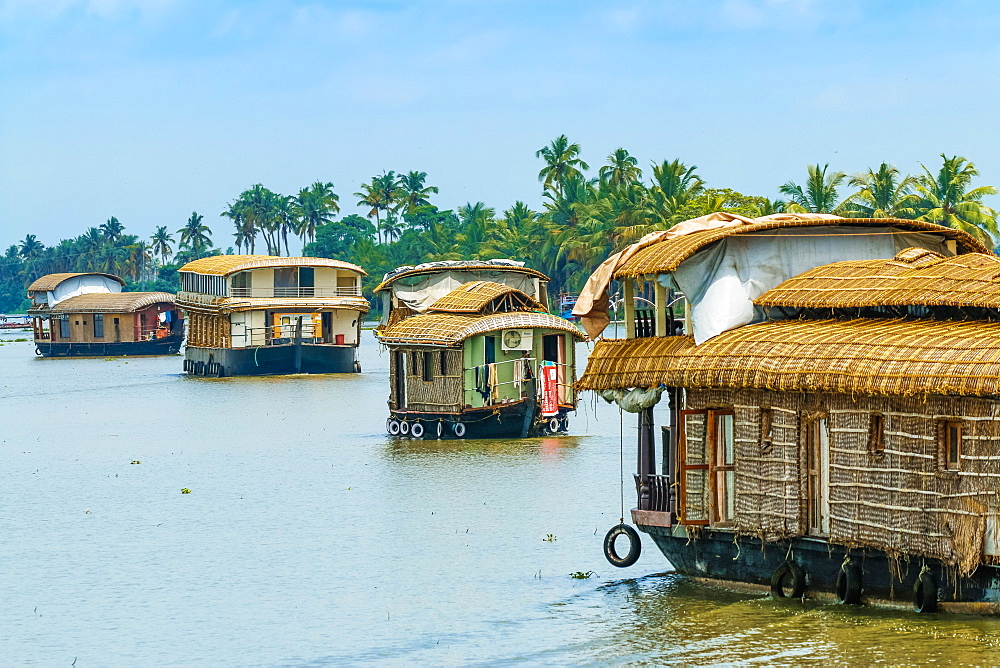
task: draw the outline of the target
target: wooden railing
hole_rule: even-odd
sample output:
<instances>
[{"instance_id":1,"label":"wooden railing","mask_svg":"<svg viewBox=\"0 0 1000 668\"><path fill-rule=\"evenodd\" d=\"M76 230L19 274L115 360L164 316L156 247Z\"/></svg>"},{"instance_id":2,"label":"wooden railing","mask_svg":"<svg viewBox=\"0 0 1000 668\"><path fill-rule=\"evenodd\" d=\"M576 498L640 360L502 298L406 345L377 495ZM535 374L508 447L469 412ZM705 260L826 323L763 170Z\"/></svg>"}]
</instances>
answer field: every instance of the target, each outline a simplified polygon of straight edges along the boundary
<instances>
[{"instance_id":1,"label":"wooden railing","mask_svg":"<svg viewBox=\"0 0 1000 668\"><path fill-rule=\"evenodd\" d=\"M653 337L656 336L656 317L655 310L651 309L635 309L635 338Z\"/></svg>"},{"instance_id":2,"label":"wooden railing","mask_svg":"<svg viewBox=\"0 0 1000 668\"><path fill-rule=\"evenodd\" d=\"M647 475L649 494L648 507L644 508L640 497L637 502L637 507L643 510L666 512L672 511L673 507L671 500L671 488L669 476L663 475ZM637 495L641 497L641 490L640 475L634 475Z\"/></svg>"},{"instance_id":3,"label":"wooden railing","mask_svg":"<svg viewBox=\"0 0 1000 668\"><path fill-rule=\"evenodd\" d=\"M229 296L234 297L265 298L292 298L315 297L323 298L361 296L361 288L356 286L349 287L281 287L259 288L247 288L233 287L229 289Z\"/></svg>"}]
</instances>

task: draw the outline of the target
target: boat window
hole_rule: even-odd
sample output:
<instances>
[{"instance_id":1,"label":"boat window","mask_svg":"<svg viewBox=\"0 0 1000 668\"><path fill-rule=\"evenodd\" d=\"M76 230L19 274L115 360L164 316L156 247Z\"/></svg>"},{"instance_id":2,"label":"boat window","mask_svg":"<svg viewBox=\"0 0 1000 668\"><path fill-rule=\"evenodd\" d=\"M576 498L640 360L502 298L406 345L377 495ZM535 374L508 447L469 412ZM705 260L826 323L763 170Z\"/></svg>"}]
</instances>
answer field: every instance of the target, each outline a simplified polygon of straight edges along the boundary
<instances>
[{"instance_id":1,"label":"boat window","mask_svg":"<svg viewBox=\"0 0 1000 668\"><path fill-rule=\"evenodd\" d=\"M104 338L104 318L103 314L97 313L99 314L94 314L93 327L94 328L93 333L94 338Z\"/></svg>"},{"instance_id":2,"label":"boat window","mask_svg":"<svg viewBox=\"0 0 1000 668\"><path fill-rule=\"evenodd\" d=\"M496 362L496 345L497 341L495 336L485 336L485 364L492 364Z\"/></svg>"},{"instance_id":3,"label":"boat window","mask_svg":"<svg viewBox=\"0 0 1000 668\"><path fill-rule=\"evenodd\" d=\"M714 475L713 479L714 521L721 524L732 523L735 513L735 460L734 415L733 410L710 410L709 415L709 438L712 455Z\"/></svg>"},{"instance_id":4,"label":"boat window","mask_svg":"<svg viewBox=\"0 0 1000 668\"><path fill-rule=\"evenodd\" d=\"M956 471L960 469L963 435L963 422L956 420L942 420L938 426L938 437L941 467L944 470Z\"/></svg>"},{"instance_id":5,"label":"boat window","mask_svg":"<svg viewBox=\"0 0 1000 668\"><path fill-rule=\"evenodd\" d=\"M411 371L411 375L416 376L422 375L422 371L421 366L422 357L418 353L414 352L411 356L412 360Z\"/></svg>"},{"instance_id":6,"label":"boat window","mask_svg":"<svg viewBox=\"0 0 1000 668\"><path fill-rule=\"evenodd\" d=\"M760 450L767 452L773 445L774 433L774 426L773 422L774 416L774 412L772 408L768 407L762 407L760 411L761 415L760 428Z\"/></svg>"},{"instance_id":7,"label":"boat window","mask_svg":"<svg viewBox=\"0 0 1000 668\"><path fill-rule=\"evenodd\" d=\"M442 350L440 353L440 374L443 376L447 375L447 351Z\"/></svg>"},{"instance_id":8,"label":"boat window","mask_svg":"<svg viewBox=\"0 0 1000 668\"><path fill-rule=\"evenodd\" d=\"M868 454L875 456L883 456L885 451L884 434L884 416L879 413L872 413L870 417L868 435Z\"/></svg>"},{"instance_id":9,"label":"boat window","mask_svg":"<svg viewBox=\"0 0 1000 668\"><path fill-rule=\"evenodd\" d=\"M433 352L425 351L423 354L423 381L433 381L434 376L433 371L434 363L433 356Z\"/></svg>"},{"instance_id":10,"label":"boat window","mask_svg":"<svg viewBox=\"0 0 1000 668\"><path fill-rule=\"evenodd\" d=\"M70 325L68 315L64 315L59 318L59 337L65 339L70 338Z\"/></svg>"}]
</instances>

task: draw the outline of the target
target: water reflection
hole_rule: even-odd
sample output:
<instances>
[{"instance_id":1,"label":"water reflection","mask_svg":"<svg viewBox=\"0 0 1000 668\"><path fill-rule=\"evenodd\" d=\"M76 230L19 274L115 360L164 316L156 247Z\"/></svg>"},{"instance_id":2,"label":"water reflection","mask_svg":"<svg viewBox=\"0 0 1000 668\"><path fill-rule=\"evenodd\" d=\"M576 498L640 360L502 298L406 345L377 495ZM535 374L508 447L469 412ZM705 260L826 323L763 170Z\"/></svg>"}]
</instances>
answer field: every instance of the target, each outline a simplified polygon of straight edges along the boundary
<instances>
[{"instance_id":1,"label":"water reflection","mask_svg":"<svg viewBox=\"0 0 1000 668\"><path fill-rule=\"evenodd\" d=\"M587 437L566 435L553 437L517 439L434 439L422 440L386 437L386 453L390 459L409 459L427 456L437 457L443 455L461 456L476 455L483 455L491 457L534 457L541 454L543 458L560 458L579 447L586 442Z\"/></svg>"}]
</instances>

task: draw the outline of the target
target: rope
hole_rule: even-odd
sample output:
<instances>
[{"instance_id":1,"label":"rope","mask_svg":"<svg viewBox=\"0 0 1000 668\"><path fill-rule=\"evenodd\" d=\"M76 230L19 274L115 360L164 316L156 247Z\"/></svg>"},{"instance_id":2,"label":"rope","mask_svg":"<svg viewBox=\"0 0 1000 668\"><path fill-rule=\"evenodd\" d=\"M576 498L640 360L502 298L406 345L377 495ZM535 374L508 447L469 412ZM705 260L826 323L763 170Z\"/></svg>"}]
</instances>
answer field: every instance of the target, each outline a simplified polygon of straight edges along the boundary
<instances>
[{"instance_id":1,"label":"rope","mask_svg":"<svg viewBox=\"0 0 1000 668\"><path fill-rule=\"evenodd\" d=\"M620 418L620 495L621 511L620 524L624 524L624 442L623 419L623 409L619 406Z\"/></svg>"}]
</instances>

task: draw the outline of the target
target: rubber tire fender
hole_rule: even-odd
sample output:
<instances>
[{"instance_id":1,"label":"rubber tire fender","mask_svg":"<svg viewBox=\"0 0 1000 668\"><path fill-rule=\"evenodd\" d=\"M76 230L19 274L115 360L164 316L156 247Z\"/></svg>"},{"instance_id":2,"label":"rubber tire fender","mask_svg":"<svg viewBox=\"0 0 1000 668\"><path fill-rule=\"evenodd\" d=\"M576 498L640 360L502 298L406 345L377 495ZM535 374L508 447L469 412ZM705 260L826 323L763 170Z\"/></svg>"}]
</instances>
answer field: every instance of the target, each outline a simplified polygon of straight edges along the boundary
<instances>
[{"instance_id":1,"label":"rubber tire fender","mask_svg":"<svg viewBox=\"0 0 1000 668\"><path fill-rule=\"evenodd\" d=\"M564 416L561 421L561 425L560 429L564 432L568 432L569 430L570 421L568 416Z\"/></svg>"},{"instance_id":2,"label":"rubber tire fender","mask_svg":"<svg viewBox=\"0 0 1000 668\"><path fill-rule=\"evenodd\" d=\"M617 567L624 568L633 565L638 559L641 553L641 542L637 531L629 525L622 523L611 528L604 539L604 553L609 563ZM622 535L626 536L629 541L629 549L626 555L620 556L615 547L616 539Z\"/></svg>"},{"instance_id":3,"label":"rubber tire fender","mask_svg":"<svg viewBox=\"0 0 1000 668\"><path fill-rule=\"evenodd\" d=\"M386 426L387 432L391 435L395 436L399 434L400 427L398 421L390 417L387 421Z\"/></svg>"},{"instance_id":4,"label":"rubber tire fender","mask_svg":"<svg viewBox=\"0 0 1000 668\"><path fill-rule=\"evenodd\" d=\"M444 425L442 421L438 421L436 428L437 439L441 439L444 434Z\"/></svg>"},{"instance_id":5,"label":"rubber tire fender","mask_svg":"<svg viewBox=\"0 0 1000 668\"><path fill-rule=\"evenodd\" d=\"M937 584L932 574L928 572L923 572L919 576L914 586L913 594L914 596L914 610L920 613L932 613L938 611Z\"/></svg>"},{"instance_id":6,"label":"rubber tire fender","mask_svg":"<svg viewBox=\"0 0 1000 668\"><path fill-rule=\"evenodd\" d=\"M409 423L405 420L400 420L399 427L399 431L400 435L406 435L409 433L410 427Z\"/></svg>"},{"instance_id":7,"label":"rubber tire fender","mask_svg":"<svg viewBox=\"0 0 1000 668\"><path fill-rule=\"evenodd\" d=\"M414 422L410 428L411 437L419 439L423 437L425 431L423 425L419 422Z\"/></svg>"},{"instance_id":8,"label":"rubber tire fender","mask_svg":"<svg viewBox=\"0 0 1000 668\"><path fill-rule=\"evenodd\" d=\"M861 603L862 585L862 572L859 566L851 563L843 565L838 574L836 582L836 592L837 600L843 604L856 605Z\"/></svg>"},{"instance_id":9,"label":"rubber tire fender","mask_svg":"<svg viewBox=\"0 0 1000 668\"><path fill-rule=\"evenodd\" d=\"M466 426L460 422L456 422L453 426L453 431L454 435L458 438L463 438L466 433Z\"/></svg>"},{"instance_id":10,"label":"rubber tire fender","mask_svg":"<svg viewBox=\"0 0 1000 668\"><path fill-rule=\"evenodd\" d=\"M805 590L805 572L795 561L786 561L777 568L772 575L771 579L770 590L773 597L778 598L801 598ZM791 577L791 591L790 595L785 593L783 582L787 575Z\"/></svg>"},{"instance_id":11,"label":"rubber tire fender","mask_svg":"<svg viewBox=\"0 0 1000 668\"><path fill-rule=\"evenodd\" d=\"M560 421L558 417L553 417L548 420L546 425L547 433L552 434L558 434L560 427Z\"/></svg>"}]
</instances>

